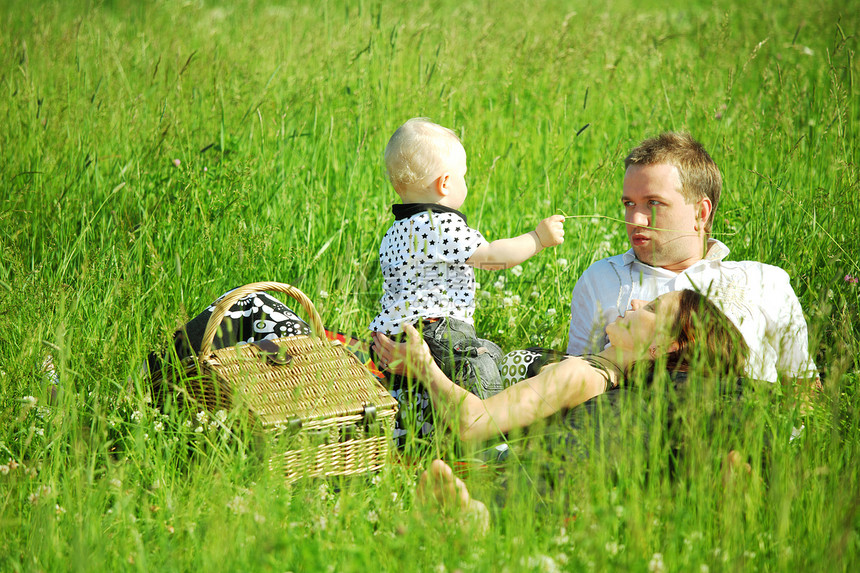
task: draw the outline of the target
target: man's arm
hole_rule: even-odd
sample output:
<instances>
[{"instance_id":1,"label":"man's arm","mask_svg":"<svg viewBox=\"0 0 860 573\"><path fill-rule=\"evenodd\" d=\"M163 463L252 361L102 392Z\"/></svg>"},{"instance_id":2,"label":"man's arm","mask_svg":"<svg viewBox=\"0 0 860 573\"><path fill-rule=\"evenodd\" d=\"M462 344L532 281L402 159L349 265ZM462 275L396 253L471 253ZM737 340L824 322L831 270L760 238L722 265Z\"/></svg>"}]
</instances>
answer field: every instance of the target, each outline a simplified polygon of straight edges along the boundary
<instances>
[{"instance_id":1,"label":"man's arm","mask_svg":"<svg viewBox=\"0 0 860 573\"><path fill-rule=\"evenodd\" d=\"M476 249L466 263L473 267L485 270L500 270L512 267L525 261L545 248L561 244L564 239L563 216L555 215L541 221L534 231L512 238L496 240L490 243L485 243Z\"/></svg>"},{"instance_id":2,"label":"man's arm","mask_svg":"<svg viewBox=\"0 0 860 573\"><path fill-rule=\"evenodd\" d=\"M817 384L818 377L817 368L809 353L808 338L808 327L799 301L790 283L789 276L784 270L777 267L770 267L774 276L768 283L773 285L773 296L768 296L769 300L781 301L774 314L775 318L773 325L769 325L768 336L774 336L778 343L777 371L783 374L801 381L806 380L811 385Z\"/></svg>"}]
</instances>

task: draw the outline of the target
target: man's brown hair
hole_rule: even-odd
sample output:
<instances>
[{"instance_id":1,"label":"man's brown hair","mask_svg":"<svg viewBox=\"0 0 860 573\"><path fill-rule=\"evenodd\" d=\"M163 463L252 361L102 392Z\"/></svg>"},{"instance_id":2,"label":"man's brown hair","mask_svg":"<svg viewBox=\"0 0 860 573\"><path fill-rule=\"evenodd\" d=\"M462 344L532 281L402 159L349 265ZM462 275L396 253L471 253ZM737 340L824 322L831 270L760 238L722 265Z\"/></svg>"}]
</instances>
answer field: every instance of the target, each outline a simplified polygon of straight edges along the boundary
<instances>
[{"instance_id":1,"label":"man's brown hair","mask_svg":"<svg viewBox=\"0 0 860 573\"><path fill-rule=\"evenodd\" d=\"M688 133L680 132L665 132L656 137L646 139L633 149L625 159L625 170L632 165L645 166L659 164L667 164L675 166L679 172L682 194L688 203L693 203L705 197L709 198L712 204L712 209L709 217L705 224L705 230L709 235L719 201L722 184L722 179L719 169L702 145Z\"/></svg>"}]
</instances>

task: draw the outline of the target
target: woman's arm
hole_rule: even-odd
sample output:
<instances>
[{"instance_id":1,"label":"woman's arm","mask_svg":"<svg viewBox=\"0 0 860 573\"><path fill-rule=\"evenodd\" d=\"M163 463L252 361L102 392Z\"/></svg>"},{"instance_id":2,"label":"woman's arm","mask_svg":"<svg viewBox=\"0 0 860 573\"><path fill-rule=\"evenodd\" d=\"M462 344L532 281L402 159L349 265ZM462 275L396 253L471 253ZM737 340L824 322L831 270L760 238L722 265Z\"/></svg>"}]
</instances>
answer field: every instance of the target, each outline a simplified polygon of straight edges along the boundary
<instances>
[{"instance_id":1,"label":"woman's arm","mask_svg":"<svg viewBox=\"0 0 860 573\"><path fill-rule=\"evenodd\" d=\"M544 368L537 376L523 381L484 401L453 383L433 361L428 349L416 330L407 324L404 328L408 338L406 344L396 344L383 335L374 334L376 350L385 365L406 364L410 372L423 383L431 397L435 413L462 441L482 441L514 429L528 426L561 410L574 407L605 391L605 377L582 359L570 358Z\"/></svg>"}]
</instances>

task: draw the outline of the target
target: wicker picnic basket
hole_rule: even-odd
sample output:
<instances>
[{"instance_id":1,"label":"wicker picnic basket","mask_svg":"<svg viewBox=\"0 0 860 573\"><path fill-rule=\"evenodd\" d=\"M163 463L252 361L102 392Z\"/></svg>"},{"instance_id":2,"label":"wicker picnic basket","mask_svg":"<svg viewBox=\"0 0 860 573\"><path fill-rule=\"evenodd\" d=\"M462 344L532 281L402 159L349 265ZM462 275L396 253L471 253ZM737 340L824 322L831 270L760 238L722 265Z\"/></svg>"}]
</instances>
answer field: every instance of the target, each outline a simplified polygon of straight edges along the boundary
<instances>
[{"instance_id":1,"label":"wicker picnic basket","mask_svg":"<svg viewBox=\"0 0 860 573\"><path fill-rule=\"evenodd\" d=\"M255 426L272 437L274 455L268 460L271 469L283 472L288 482L299 478L356 474L380 469L386 461L397 408L396 402L373 375L340 342L328 340L319 314L306 295L293 286L273 281L247 284L227 294L216 306L206 327L198 356L185 357L178 369L165 368L153 380L154 390L172 391L186 406L210 411L242 409ZM288 336L213 350L211 344L225 314L241 297L259 291L276 291L287 294L298 301L310 318L313 334Z\"/></svg>"}]
</instances>

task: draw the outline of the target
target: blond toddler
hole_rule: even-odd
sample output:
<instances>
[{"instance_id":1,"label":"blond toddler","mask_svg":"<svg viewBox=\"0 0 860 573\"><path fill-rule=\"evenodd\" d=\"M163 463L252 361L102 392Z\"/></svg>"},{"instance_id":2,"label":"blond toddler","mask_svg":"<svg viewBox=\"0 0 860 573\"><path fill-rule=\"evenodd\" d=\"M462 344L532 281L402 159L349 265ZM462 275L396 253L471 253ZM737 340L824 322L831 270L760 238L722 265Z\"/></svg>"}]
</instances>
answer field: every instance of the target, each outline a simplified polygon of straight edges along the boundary
<instances>
[{"instance_id":1,"label":"blond toddler","mask_svg":"<svg viewBox=\"0 0 860 573\"><path fill-rule=\"evenodd\" d=\"M418 324L437 363L453 380L483 398L502 390L498 364L502 357L501 348L489 341L477 338L473 319L475 296L474 268L502 270L519 264L546 248L561 244L564 239L563 216L555 215L542 220L534 230L519 236L490 242L467 224L466 216L458 211L467 197L466 173L467 167L466 153L459 139L453 131L423 118L412 118L398 128L385 148L385 162L390 182L402 203L391 206L395 220L384 236L380 247L379 258L384 280L384 293L380 301L382 308L370 325L370 330L388 335L399 335L403 323Z\"/></svg>"}]
</instances>

